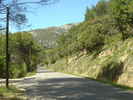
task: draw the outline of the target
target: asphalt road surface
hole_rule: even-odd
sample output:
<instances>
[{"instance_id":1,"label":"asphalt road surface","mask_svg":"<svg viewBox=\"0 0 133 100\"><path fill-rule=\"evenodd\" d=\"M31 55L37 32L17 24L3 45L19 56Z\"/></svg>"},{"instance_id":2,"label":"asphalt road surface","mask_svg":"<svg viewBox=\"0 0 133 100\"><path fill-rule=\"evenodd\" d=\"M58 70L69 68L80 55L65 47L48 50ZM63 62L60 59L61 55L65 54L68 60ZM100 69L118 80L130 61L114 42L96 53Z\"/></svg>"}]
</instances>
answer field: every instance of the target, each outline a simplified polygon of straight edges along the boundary
<instances>
[{"instance_id":1,"label":"asphalt road surface","mask_svg":"<svg viewBox=\"0 0 133 100\"><path fill-rule=\"evenodd\" d=\"M46 70L43 68L38 68L37 75L31 78L25 79L19 84L21 84L20 86L26 89L26 95L28 96L28 100L133 100L133 91L128 91L121 89L105 84L94 81L71 75L55 72L53 72Z\"/></svg>"}]
</instances>

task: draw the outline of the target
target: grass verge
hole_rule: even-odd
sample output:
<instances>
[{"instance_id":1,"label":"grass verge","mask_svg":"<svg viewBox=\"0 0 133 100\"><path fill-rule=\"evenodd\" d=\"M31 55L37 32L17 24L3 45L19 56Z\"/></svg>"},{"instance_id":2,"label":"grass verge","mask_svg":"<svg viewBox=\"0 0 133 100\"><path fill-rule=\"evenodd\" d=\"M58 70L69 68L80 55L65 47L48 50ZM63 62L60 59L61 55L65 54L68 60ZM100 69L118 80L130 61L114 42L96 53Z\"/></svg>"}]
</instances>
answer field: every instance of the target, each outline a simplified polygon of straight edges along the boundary
<instances>
[{"instance_id":1,"label":"grass verge","mask_svg":"<svg viewBox=\"0 0 133 100\"><path fill-rule=\"evenodd\" d=\"M81 77L87 79L95 81L102 83L111 85L112 86L126 90L132 90L133 92L133 87L130 87L123 85L118 84L110 81L102 80L91 78L90 77L78 74L69 73L61 71L60 72L67 74L69 74ZM50 68L49 70L54 71L56 71ZM56 72L58 72L57 70Z\"/></svg>"},{"instance_id":2,"label":"grass verge","mask_svg":"<svg viewBox=\"0 0 133 100\"><path fill-rule=\"evenodd\" d=\"M35 70L34 72L30 72L26 74L26 77L30 77L35 75L36 74Z\"/></svg>"},{"instance_id":3,"label":"grass verge","mask_svg":"<svg viewBox=\"0 0 133 100\"><path fill-rule=\"evenodd\" d=\"M26 100L26 97L24 95L24 91L19 89L14 86L9 86L11 87L7 89L6 87L2 86L0 86L0 100Z\"/></svg>"},{"instance_id":4,"label":"grass verge","mask_svg":"<svg viewBox=\"0 0 133 100\"><path fill-rule=\"evenodd\" d=\"M133 90L133 87L130 87L123 85L118 84L110 81L100 80L87 77L84 78L88 79L100 82L106 84L108 84L112 86L120 88L126 90Z\"/></svg>"}]
</instances>

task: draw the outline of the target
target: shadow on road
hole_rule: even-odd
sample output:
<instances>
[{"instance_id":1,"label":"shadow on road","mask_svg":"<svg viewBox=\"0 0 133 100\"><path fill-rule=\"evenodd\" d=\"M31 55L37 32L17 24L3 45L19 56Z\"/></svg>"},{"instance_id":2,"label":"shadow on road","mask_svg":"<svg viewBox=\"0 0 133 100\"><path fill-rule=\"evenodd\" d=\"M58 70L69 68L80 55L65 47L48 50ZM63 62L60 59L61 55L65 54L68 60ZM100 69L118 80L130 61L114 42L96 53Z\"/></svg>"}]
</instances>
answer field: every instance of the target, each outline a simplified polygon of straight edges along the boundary
<instances>
[{"instance_id":1,"label":"shadow on road","mask_svg":"<svg viewBox=\"0 0 133 100\"><path fill-rule=\"evenodd\" d=\"M128 91L124 91L121 89L117 88L94 81L80 78L52 78L54 79L50 79L38 81L38 85L36 86L30 87L32 88L27 89L27 95L31 96L34 95L35 95L41 98L41 99L38 100L132 100L133 96L133 93ZM48 98L52 98L51 99L47 99ZM47 98L45 99L43 98ZM34 91L35 90L37 91Z\"/></svg>"}]
</instances>

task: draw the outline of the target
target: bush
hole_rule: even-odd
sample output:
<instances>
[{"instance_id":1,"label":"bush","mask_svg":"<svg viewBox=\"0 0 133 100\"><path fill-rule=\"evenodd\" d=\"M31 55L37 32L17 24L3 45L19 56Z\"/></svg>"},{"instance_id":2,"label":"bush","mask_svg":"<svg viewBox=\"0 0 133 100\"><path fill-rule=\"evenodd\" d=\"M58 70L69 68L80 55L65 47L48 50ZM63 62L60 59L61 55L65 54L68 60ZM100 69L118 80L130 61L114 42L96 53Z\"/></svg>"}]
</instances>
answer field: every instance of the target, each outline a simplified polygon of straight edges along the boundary
<instances>
[{"instance_id":1,"label":"bush","mask_svg":"<svg viewBox=\"0 0 133 100\"><path fill-rule=\"evenodd\" d=\"M26 69L26 65L24 64L19 64L14 63L10 64L12 66L9 66L9 74L10 78L15 78L24 77L25 76L27 72ZM0 57L0 78L6 78L6 70L5 61L5 57L1 56Z\"/></svg>"},{"instance_id":2,"label":"bush","mask_svg":"<svg viewBox=\"0 0 133 100\"><path fill-rule=\"evenodd\" d=\"M119 33L109 36L106 36L105 39L105 44L111 47L113 46L122 40L122 35Z\"/></svg>"},{"instance_id":3,"label":"bush","mask_svg":"<svg viewBox=\"0 0 133 100\"><path fill-rule=\"evenodd\" d=\"M50 64L49 63L47 59L45 59L43 63L46 65Z\"/></svg>"},{"instance_id":4,"label":"bush","mask_svg":"<svg viewBox=\"0 0 133 100\"><path fill-rule=\"evenodd\" d=\"M20 72L18 76L18 77L22 77L26 76L27 73L26 66L25 64L21 64L19 67Z\"/></svg>"},{"instance_id":5,"label":"bush","mask_svg":"<svg viewBox=\"0 0 133 100\"><path fill-rule=\"evenodd\" d=\"M104 44L104 37L103 33L99 31L101 27L101 24L91 24L93 25L88 25L86 30L85 30L81 33L78 34L78 41L80 45L80 46L81 49L85 49L90 52L91 52L101 49L101 48Z\"/></svg>"},{"instance_id":6,"label":"bush","mask_svg":"<svg viewBox=\"0 0 133 100\"><path fill-rule=\"evenodd\" d=\"M115 60L112 59L106 63L103 67L102 71L99 75L98 78L101 79L107 80L110 81L117 81L119 76L122 74L123 68L124 67L123 62L118 62Z\"/></svg>"},{"instance_id":7,"label":"bush","mask_svg":"<svg viewBox=\"0 0 133 100\"><path fill-rule=\"evenodd\" d=\"M9 67L11 68L9 69L10 73L10 78L17 78L24 77L25 76L27 72L26 69L26 65L24 64L14 64L16 63L10 65L13 65Z\"/></svg>"},{"instance_id":8,"label":"bush","mask_svg":"<svg viewBox=\"0 0 133 100\"><path fill-rule=\"evenodd\" d=\"M5 63L5 57L4 56L0 56L0 78L5 78L6 77L5 70L6 70Z\"/></svg>"}]
</instances>

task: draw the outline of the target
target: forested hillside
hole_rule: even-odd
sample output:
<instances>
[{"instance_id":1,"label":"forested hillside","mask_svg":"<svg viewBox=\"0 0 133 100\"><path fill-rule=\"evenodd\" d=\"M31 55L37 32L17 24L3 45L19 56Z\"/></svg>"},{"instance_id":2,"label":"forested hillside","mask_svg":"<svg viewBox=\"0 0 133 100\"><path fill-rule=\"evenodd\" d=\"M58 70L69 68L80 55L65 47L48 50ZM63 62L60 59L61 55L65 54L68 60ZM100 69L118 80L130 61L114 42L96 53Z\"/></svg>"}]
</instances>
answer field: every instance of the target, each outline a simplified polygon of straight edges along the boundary
<instances>
[{"instance_id":1,"label":"forested hillside","mask_svg":"<svg viewBox=\"0 0 133 100\"><path fill-rule=\"evenodd\" d=\"M62 71L67 73L78 74L97 79L105 80L115 82L126 85L131 86L133 86L133 77L133 62L132 64L133 56L133 8L132 10L133 4L133 0L100 0L97 5L92 7L93 8L87 8L84 22L83 22L76 26L74 26L65 34L60 35L57 40L57 45L55 48L51 49L47 49L45 52L45 57L44 62L47 66L49 68L53 69L57 71Z\"/></svg>"}]
</instances>

